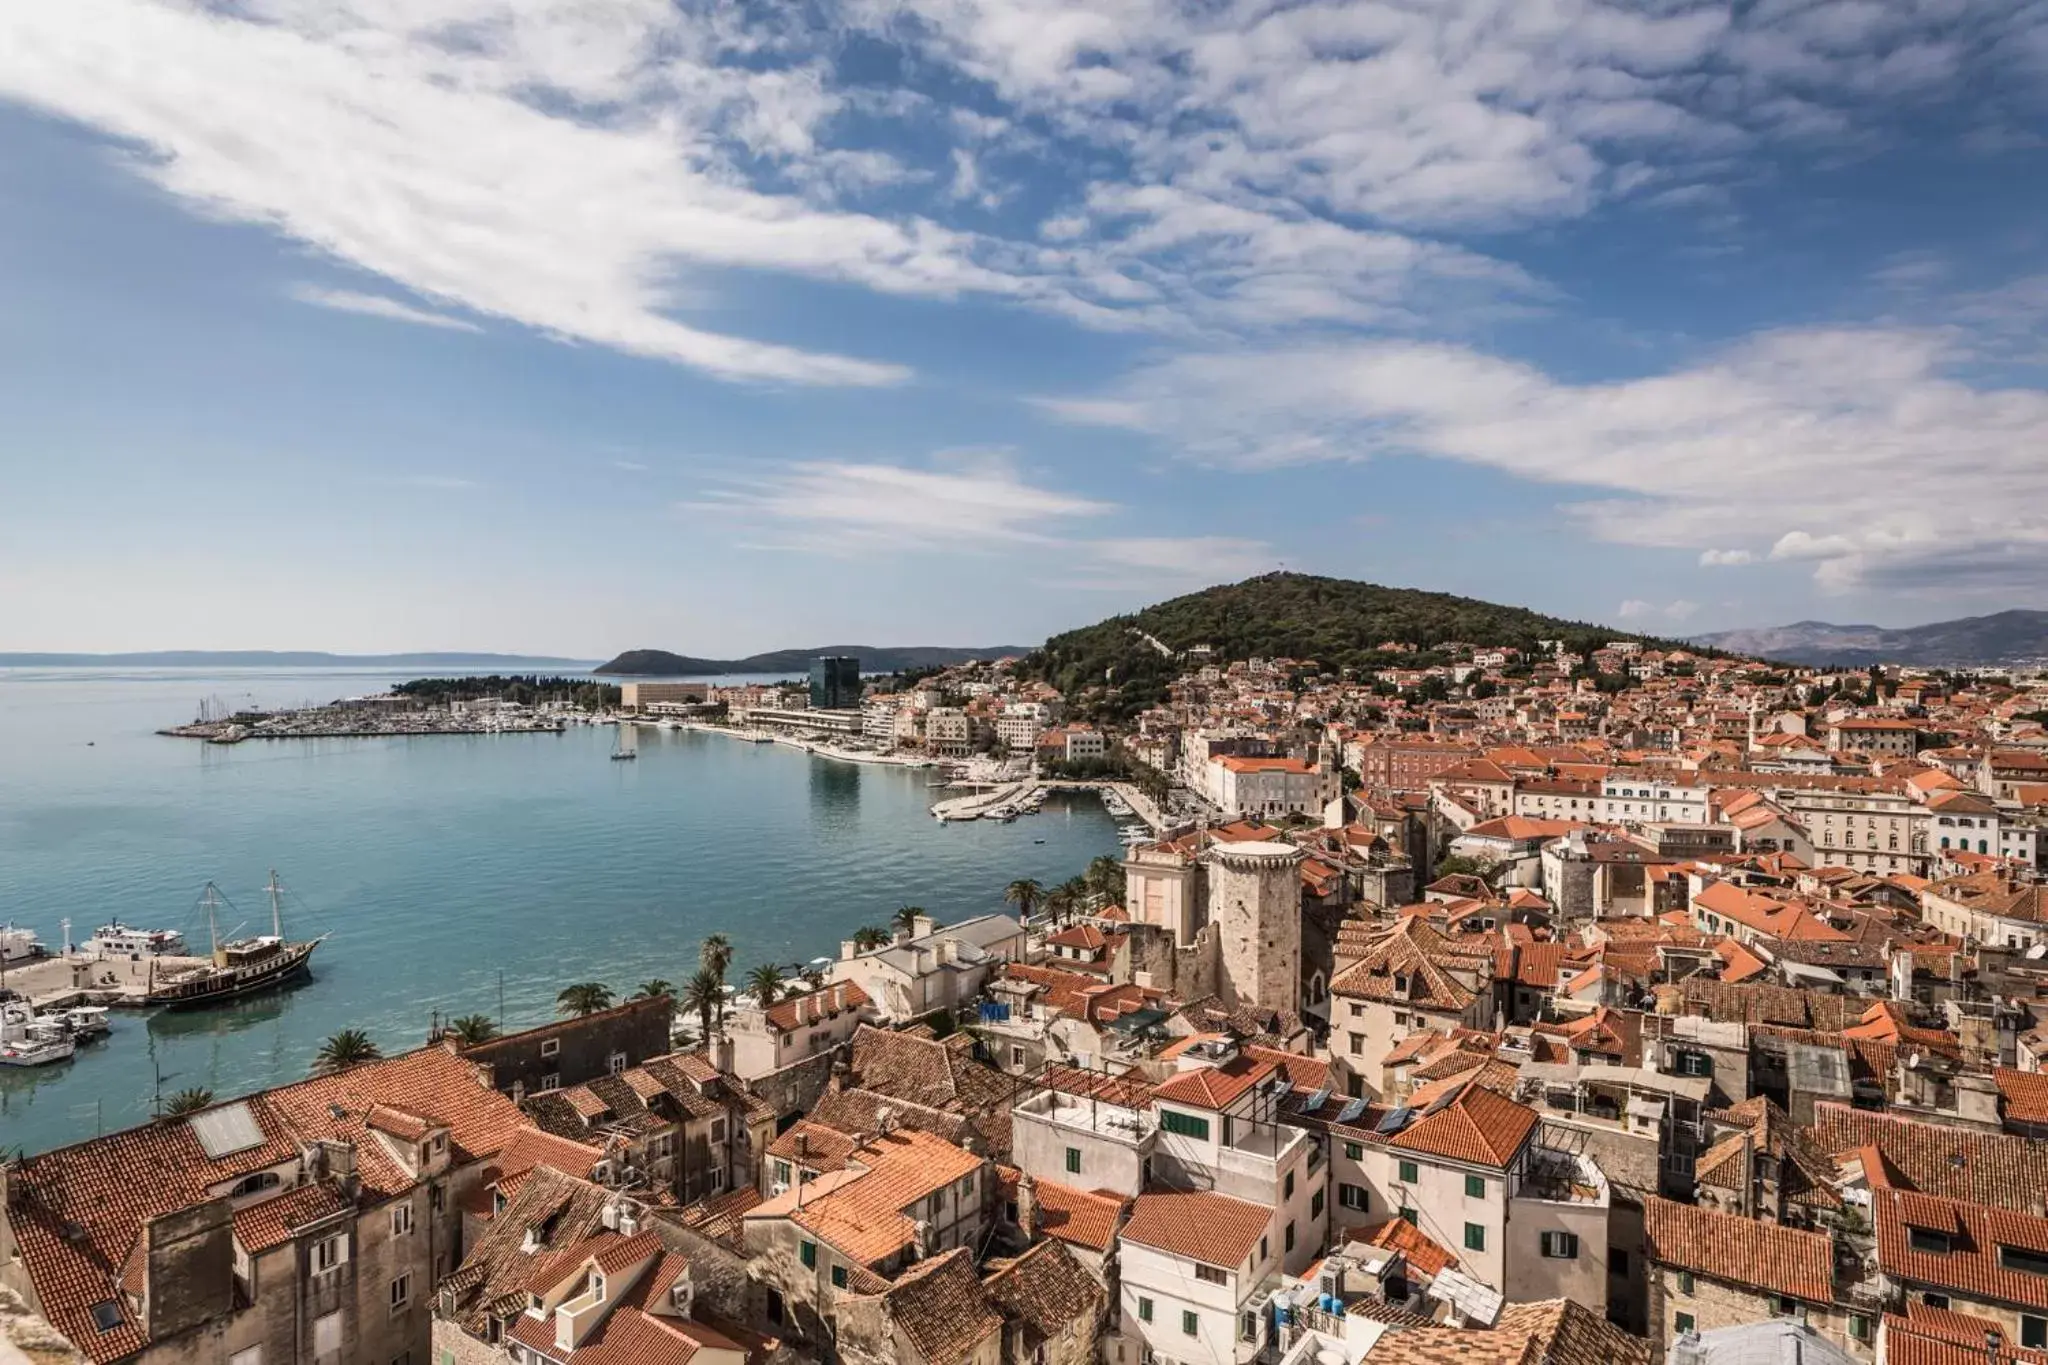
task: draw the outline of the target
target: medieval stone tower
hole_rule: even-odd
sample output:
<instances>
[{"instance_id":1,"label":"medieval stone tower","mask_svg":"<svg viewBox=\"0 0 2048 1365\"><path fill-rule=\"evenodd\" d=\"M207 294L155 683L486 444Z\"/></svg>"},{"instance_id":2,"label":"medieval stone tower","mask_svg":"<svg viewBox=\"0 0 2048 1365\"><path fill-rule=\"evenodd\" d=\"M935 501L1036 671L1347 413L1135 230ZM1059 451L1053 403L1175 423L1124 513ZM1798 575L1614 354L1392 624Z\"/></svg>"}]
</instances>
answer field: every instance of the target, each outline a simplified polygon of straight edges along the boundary
<instances>
[{"instance_id":1,"label":"medieval stone tower","mask_svg":"<svg viewBox=\"0 0 2048 1365\"><path fill-rule=\"evenodd\" d=\"M1291 1012L1299 1012L1301 956L1301 849L1281 841L1217 843L1205 856L1210 921L1219 929L1221 964L1219 991L1228 1002Z\"/></svg>"}]
</instances>

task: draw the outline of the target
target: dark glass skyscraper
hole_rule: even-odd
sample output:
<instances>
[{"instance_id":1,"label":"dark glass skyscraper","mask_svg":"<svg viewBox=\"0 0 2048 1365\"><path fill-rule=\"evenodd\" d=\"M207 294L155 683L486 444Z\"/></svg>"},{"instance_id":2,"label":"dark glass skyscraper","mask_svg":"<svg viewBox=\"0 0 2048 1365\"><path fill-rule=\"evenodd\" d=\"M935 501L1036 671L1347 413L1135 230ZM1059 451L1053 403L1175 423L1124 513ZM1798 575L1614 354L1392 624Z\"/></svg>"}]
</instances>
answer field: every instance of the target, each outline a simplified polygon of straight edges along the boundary
<instances>
[{"instance_id":1,"label":"dark glass skyscraper","mask_svg":"<svg viewBox=\"0 0 2048 1365\"><path fill-rule=\"evenodd\" d=\"M847 710L857 708L861 705L862 689L858 656L823 656L811 661L809 679L809 704L812 709Z\"/></svg>"}]
</instances>

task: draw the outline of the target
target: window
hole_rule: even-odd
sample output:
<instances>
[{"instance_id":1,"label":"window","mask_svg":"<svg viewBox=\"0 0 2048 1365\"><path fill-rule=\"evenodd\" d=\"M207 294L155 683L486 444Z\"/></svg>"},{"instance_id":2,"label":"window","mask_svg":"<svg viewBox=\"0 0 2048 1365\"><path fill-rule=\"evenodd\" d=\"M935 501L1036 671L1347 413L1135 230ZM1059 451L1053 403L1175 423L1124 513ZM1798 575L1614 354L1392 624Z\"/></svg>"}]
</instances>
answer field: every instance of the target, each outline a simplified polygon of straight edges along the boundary
<instances>
[{"instance_id":1,"label":"window","mask_svg":"<svg viewBox=\"0 0 2048 1365\"><path fill-rule=\"evenodd\" d=\"M313 1326L313 1346L316 1357L336 1355L341 1349L342 1314L339 1310L315 1318Z\"/></svg>"},{"instance_id":2,"label":"window","mask_svg":"<svg viewBox=\"0 0 2048 1365\"><path fill-rule=\"evenodd\" d=\"M560 1089L560 1073L548 1073L541 1078L539 1089L540 1093L548 1093Z\"/></svg>"},{"instance_id":3,"label":"window","mask_svg":"<svg viewBox=\"0 0 2048 1365\"><path fill-rule=\"evenodd\" d=\"M1346 1209L1364 1212L1369 1212L1370 1208L1369 1193L1365 1187L1349 1184L1339 1184L1339 1205Z\"/></svg>"},{"instance_id":4,"label":"window","mask_svg":"<svg viewBox=\"0 0 2048 1365\"><path fill-rule=\"evenodd\" d=\"M815 1242L805 1240L800 1242L800 1259L803 1265L808 1268L815 1268L817 1261L817 1246Z\"/></svg>"},{"instance_id":5,"label":"window","mask_svg":"<svg viewBox=\"0 0 2048 1365\"><path fill-rule=\"evenodd\" d=\"M2000 1245L2000 1262L2004 1269L2039 1275L2048 1275L2048 1254L2010 1245Z\"/></svg>"},{"instance_id":6,"label":"window","mask_svg":"<svg viewBox=\"0 0 2048 1365\"><path fill-rule=\"evenodd\" d=\"M1398 1217L1412 1226L1418 1225L1418 1216L1415 1209L1411 1207L1403 1207L1398 1210Z\"/></svg>"},{"instance_id":7,"label":"window","mask_svg":"<svg viewBox=\"0 0 2048 1365\"><path fill-rule=\"evenodd\" d=\"M791 1183L792 1177L792 1171L791 1164L785 1160L777 1159L774 1164L774 1182L785 1187Z\"/></svg>"},{"instance_id":8,"label":"window","mask_svg":"<svg viewBox=\"0 0 2048 1365\"><path fill-rule=\"evenodd\" d=\"M1773 1295L1772 1300L1772 1311L1774 1316L1803 1319L1805 1315L1803 1306L1793 1299L1782 1295Z\"/></svg>"},{"instance_id":9,"label":"window","mask_svg":"<svg viewBox=\"0 0 2048 1365\"><path fill-rule=\"evenodd\" d=\"M1927 1292L1923 1294L1922 1301L1928 1307L1940 1309L1947 1309L1950 1305L1949 1296L1942 1293Z\"/></svg>"},{"instance_id":10,"label":"window","mask_svg":"<svg viewBox=\"0 0 2048 1365\"><path fill-rule=\"evenodd\" d=\"M1349 1051L1354 1054L1362 1054L1365 1050L1365 1036L1357 1032L1350 1032L1348 1035Z\"/></svg>"},{"instance_id":11,"label":"window","mask_svg":"<svg viewBox=\"0 0 2048 1365\"><path fill-rule=\"evenodd\" d=\"M1688 1270L1680 1270L1677 1275L1677 1285L1680 1293L1689 1296L1693 1295L1695 1291L1695 1281L1692 1272Z\"/></svg>"},{"instance_id":12,"label":"window","mask_svg":"<svg viewBox=\"0 0 2048 1365\"><path fill-rule=\"evenodd\" d=\"M1153 1318L1153 1300L1147 1297L1140 1296L1137 1300L1138 1318L1143 1322L1151 1322Z\"/></svg>"},{"instance_id":13,"label":"window","mask_svg":"<svg viewBox=\"0 0 2048 1365\"><path fill-rule=\"evenodd\" d=\"M1705 1054L1687 1051L1676 1053L1677 1075L1695 1077L1711 1077L1713 1073L1712 1059Z\"/></svg>"},{"instance_id":14,"label":"window","mask_svg":"<svg viewBox=\"0 0 2048 1365\"><path fill-rule=\"evenodd\" d=\"M1398 1163L1398 1180L1404 1183L1416 1183L1420 1177L1417 1163L1404 1160Z\"/></svg>"},{"instance_id":15,"label":"window","mask_svg":"<svg viewBox=\"0 0 2048 1365\"><path fill-rule=\"evenodd\" d=\"M1868 1341L1870 1334L1870 1322L1867 1316L1856 1314L1851 1314L1848 1320L1848 1330L1851 1337L1859 1341Z\"/></svg>"},{"instance_id":16,"label":"window","mask_svg":"<svg viewBox=\"0 0 2048 1365\"><path fill-rule=\"evenodd\" d=\"M1476 1251L1483 1251L1485 1247L1485 1234L1486 1230L1483 1225L1467 1222L1464 1226L1463 1240L1466 1249Z\"/></svg>"},{"instance_id":17,"label":"window","mask_svg":"<svg viewBox=\"0 0 2048 1365\"><path fill-rule=\"evenodd\" d=\"M726 1141L726 1120L722 1117L712 1119L709 1131L709 1141L714 1144L720 1144Z\"/></svg>"},{"instance_id":18,"label":"window","mask_svg":"<svg viewBox=\"0 0 2048 1365\"><path fill-rule=\"evenodd\" d=\"M1681 1335L1693 1332L1696 1324L1694 1317L1691 1313L1680 1312L1675 1315L1675 1332Z\"/></svg>"},{"instance_id":19,"label":"window","mask_svg":"<svg viewBox=\"0 0 2048 1365\"><path fill-rule=\"evenodd\" d=\"M1184 1309L1181 1320L1181 1327L1184 1334L1188 1336L1197 1336L1199 1329L1199 1322L1198 1313Z\"/></svg>"},{"instance_id":20,"label":"window","mask_svg":"<svg viewBox=\"0 0 2048 1365\"><path fill-rule=\"evenodd\" d=\"M1240 1314L1240 1338L1247 1342L1257 1342L1259 1335L1260 1315L1255 1311L1247 1311Z\"/></svg>"},{"instance_id":21,"label":"window","mask_svg":"<svg viewBox=\"0 0 2048 1365\"><path fill-rule=\"evenodd\" d=\"M395 1314L410 1306L410 1272L399 1275L390 1282L389 1292L390 1310Z\"/></svg>"},{"instance_id":22,"label":"window","mask_svg":"<svg viewBox=\"0 0 2048 1365\"><path fill-rule=\"evenodd\" d=\"M1483 1176L1467 1175L1464 1182L1465 1194L1467 1198L1484 1198L1486 1194L1486 1182Z\"/></svg>"},{"instance_id":23,"label":"window","mask_svg":"<svg viewBox=\"0 0 2048 1365\"><path fill-rule=\"evenodd\" d=\"M1312 1193L1310 1205L1310 1213L1312 1218L1321 1217L1325 1206L1325 1192L1319 1188Z\"/></svg>"},{"instance_id":24,"label":"window","mask_svg":"<svg viewBox=\"0 0 2048 1365\"><path fill-rule=\"evenodd\" d=\"M1010 1050L1010 1060L1012 1066L1022 1068L1025 1064L1025 1050L1022 1046L1013 1045Z\"/></svg>"},{"instance_id":25,"label":"window","mask_svg":"<svg viewBox=\"0 0 2048 1365\"><path fill-rule=\"evenodd\" d=\"M1362 1160L1363 1154L1363 1145L1357 1142L1348 1141L1344 1142L1344 1154L1347 1159L1354 1161Z\"/></svg>"},{"instance_id":26,"label":"window","mask_svg":"<svg viewBox=\"0 0 2048 1365\"><path fill-rule=\"evenodd\" d=\"M1210 1135L1210 1125L1207 1118L1165 1108L1161 1113L1161 1126L1167 1132L1206 1141Z\"/></svg>"},{"instance_id":27,"label":"window","mask_svg":"<svg viewBox=\"0 0 2048 1365\"><path fill-rule=\"evenodd\" d=\"M1296 1226L1291 1220L1284 1229L1283 1244L1283 1251L1291 1253L1294 1249L1296 1241Z\"/></svg>"},{"instance_id":28,"label":"window","mask_svg":"<svg viewBox=\"0 0 2048 1365\"><path fill-rule=\"evenodd\" d=\"M1258 1251L1258 1263L1263 1264L1269 1257L1269 1239L1265 1236L1261 1236Z\"/></svg>"},{"instance_id":29,"label":"window","mask_svg":"<svg viewBox=\"0 0 2048 1365\"><path fill-rule=\"evenodd\" d=\"M628 1054L621 1052L614 1052L609 1055L607 1064L609 1074L613 1076L621 1075L628 1067Z\"/></svg>"},{"instance_id":30,"label":"window","mask_svg":"<svg viewBox=\"0 0 2048 1365\"><path fill-rule=\"evenodd\" d=\"M1065 1150L1065 1170L1071 1174L1080 1174L1082 1169L1082 1154L1080 1149L1068 1146Z\"/></svg>"},{"instance_id":31,"label":"window","mask_svg":"<svg viewBox=\"0 0 2048 1365\"><path fill-rule=\"evenodd\" d=\"M1195 1267L1195 1275L1198 1280L1215 1285L1224 1285L1228 1283L1228 1273L1219 1268L1198 1262Z\"/></svg>"},{"instance_id":32,"label":"window","mask_svg":"<svg viewBox=\"0 0 2048 1365\"><path fill-rule=\"evenodd\" d=\"M1951 1249L1951 1240L1949 1234L1945 1232L1917 1227L1909 1227L1909 1246L1914 1251L1933 1254L1947 1254Z\"/></svg>"},{"instance_id":33,"label":"window","mask_svg":"<svg viewBox=\"0 0 2048 1365\"><path fill-rule=\"evenodd\" d=\"M2048 1317L2022 1314L2020 1320L2021 1345L2026 1348L2037 1349L2048 1348Z\"/></svg>"},{"instance_id":34,"label":"window","mask_svg":"<svg viewBox=\"0 0 2048 1365\"><path fill-rule=\"evenodd\" d=\"M848 1281L848 1271L844 1265L835 1264L831 1267L830 1274L831 1284L836 1288L846 1288Z\"/></svg>"},{"instance_id":35,"label":"window","mask_svg":"<svg viewBox=\"0 0 2048 1365\"><path fill-rule=\"evenodd\" d=\"M400 1203L391 1209L391 1236L398 1237L410 1235L414 1227L413 1210L409 1203Z\"/></svg>"},{"instance_id":36,"label":"window","mask_svg":"<svg viewBox=\"0 0 2048 1365\"><path fill-rule=\"evenodd\" d=\"M1541 1257L1553 1259L1577 1259L1579 1251L1579 1238L1575 1233L1548 1231L1540 1234L1539 1242Z\"/></svg>"},{"instance_id":37,"label":"window","mask_svg":"<svg viewBox=\"0 0 2048 1365\"><path fill-rule=\"evenodd\" d=\"M348 1247L345 1235L335 1235L314 1244L312 1255L312 1266L314 1273L329 1271L346 1262L348 1258Z\"/></svg>"},{"instance_id":38,"label":"window","mask_svg":"<svg viewBox=\"0 0 2048 1365\"><path fill-rule=\"evenodd\" d=\"M1283 1189L1283 1199L1291 1199L1295 1191L1296 1183L1295 1173L1290 1170L1285 1174Z\"/></svg>"},{"instance_id":39,"label":"window","mask_svg":"<svg viewBox=\"0 0 2048 1365\"><path fill-rule=\"evenodd\" d=\"M558 1056L560 1051L560 1041L558 1037L541 1040L540 1049L540 1056L544 1058L552 1058Z\"/></svg>"}]
</instances>

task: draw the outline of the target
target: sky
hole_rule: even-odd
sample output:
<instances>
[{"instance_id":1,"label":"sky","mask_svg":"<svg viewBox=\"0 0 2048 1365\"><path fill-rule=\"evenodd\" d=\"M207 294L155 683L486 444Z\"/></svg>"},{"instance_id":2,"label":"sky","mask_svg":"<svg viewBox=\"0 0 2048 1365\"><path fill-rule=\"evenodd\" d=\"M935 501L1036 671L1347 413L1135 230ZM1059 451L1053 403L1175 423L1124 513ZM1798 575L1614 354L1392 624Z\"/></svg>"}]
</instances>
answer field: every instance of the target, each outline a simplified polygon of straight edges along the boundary
<instances>
[{"instance_id":1,"label":"sky","mask_svg":"<svg viewBox=\"0 0 2048 1365\"><path fill-rule=\"evenodd\" d=\"M634 646L718 656L819 643L1016 645L1179 593L1279 567L1466 594L1665 636L1812 618L1897 626L2048 601L2048 0L828 0L68 0L0 6L0 650L478 649L602 656Z\"/></svg>"}]
</instances>

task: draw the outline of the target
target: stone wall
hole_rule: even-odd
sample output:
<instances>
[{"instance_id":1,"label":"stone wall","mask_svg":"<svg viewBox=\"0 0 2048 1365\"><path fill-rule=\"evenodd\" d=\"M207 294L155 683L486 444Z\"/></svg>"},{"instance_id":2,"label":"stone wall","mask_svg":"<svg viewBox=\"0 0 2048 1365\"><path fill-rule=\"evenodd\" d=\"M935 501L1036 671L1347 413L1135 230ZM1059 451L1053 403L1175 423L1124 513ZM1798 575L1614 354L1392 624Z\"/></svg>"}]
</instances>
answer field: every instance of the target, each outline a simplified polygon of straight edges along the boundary
<instances>
[{"instance_id":1,"label":"stone wall","mask_svg":"<svg viewBox=\"0 0 2048 1365\"><path fill-rule=\"evenodd\" d=\"M788 1119L807 1112L816 1105L828 1086L834 1064L848 1056L847 1046L842 1044L828 1051L819 1053L749 1080L747 1084L750 1092L773 1107L779 1119Z\"/></svg>"}]
</instances>

